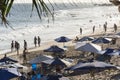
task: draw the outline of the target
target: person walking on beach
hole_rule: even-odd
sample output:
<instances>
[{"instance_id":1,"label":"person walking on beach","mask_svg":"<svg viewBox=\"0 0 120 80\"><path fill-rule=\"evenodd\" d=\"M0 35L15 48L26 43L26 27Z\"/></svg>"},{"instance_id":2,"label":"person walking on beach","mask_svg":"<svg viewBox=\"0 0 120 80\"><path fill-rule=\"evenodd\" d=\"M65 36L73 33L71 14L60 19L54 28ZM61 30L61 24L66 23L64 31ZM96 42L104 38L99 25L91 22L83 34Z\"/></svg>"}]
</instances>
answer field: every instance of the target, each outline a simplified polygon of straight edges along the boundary
<instances>
[{"instance_id":1,"label":"person walking on beach","mask_svg":"<svg viewBox=\"0 0 120 80\"><path fill-rule=\"evenodd\" d=\"M115 34L117 30L117 25L115 23L114 25L114 30Z\"/></svg>"},{"instance_id":2,"label":"person walking on beach","mask_svg":"<svg viewBox=\"0 0 120 80\"><path fill-rule=\"evenodd\" d=\"M26 53L27 55L27 50L24 49L23 52L23 61L25 64L27 60Z\"/></svg>"},{"instance_id":3,"label":"person walking on beach","mask_svg":"<svg viewBox=\"0 0 120 80\"><path fill-rule=\"evenodd\" d=\"M80 28L80 33L82 36L82 28Z\"/></svg>"},{"instance_id":4,"label":"person walking on beach","mask_svg":"<svg viewBox=\"0 0 120 80\"><path fill-rule=\"evenodd\" d=\"M105 24L103 26L104 28L105 34L107 30L107 25Z\"/></svg>"},{"instance_id":5,"label":"person walking on beach","mask_svg":"<svg viewBox=\"0 0 120 80\"><path fill-rule=\"evenodd\" d=\"M40 47L41 40L39 36L38 37L38 46Z\"/></svg>"},{"instance_id":6,"label":"person walking on beach","mask_svg":"<svg viewBox=\"0 0 120 80\"><path fill-rule=\"evenodd\" d=\"M25 39L24 42L24 50L27 50L27 43Z\"/></svg>"},{"instance_id":7,"label":"person walking on beach","mask_svg":"<svg viewBox=\"0 0 120 80\"><path fill-rule=\"evenodd\" d=\"M107 25L107 20L105 23L106 27Z\"/></svg>"},{"instance_id":8,"label":"person walking on beach","mask_svg":"<svg viewBox=\"0 0 120 80\"><path fill-rule=\"evenodd\" d=\"M37 40L36 35L34 38L34 44L36 48Z\"/></svg>"},{"instance_id":9,"label":"person walking on beach","mask_svg":"<svg viewBox=\"0 0 120 80\"><path fill-rule=\"evenodd\" d=\"M95 26L93 26L93 34L95 30Z\"/></svg>"},{"instance_id":10,"label":"person walking on beach","mask_svg":"<svg viewBox=\"0 0 120 80\"><path fill-rule=\"evenodd\" d=\"M15 48L17 52L17 56L19 53L20 45L16 40L15 43Z\"/></svg>"},{"instance_id":11,"label":"person walking on beach","mask_svg":"<svg viewBox=\"0 0 120 80\"><path fill-rule=\"evenodd\" d=\"M12 39L11 46L11 52L13 52L14 46L14 41Z\"/></svg>"}]
</instances>

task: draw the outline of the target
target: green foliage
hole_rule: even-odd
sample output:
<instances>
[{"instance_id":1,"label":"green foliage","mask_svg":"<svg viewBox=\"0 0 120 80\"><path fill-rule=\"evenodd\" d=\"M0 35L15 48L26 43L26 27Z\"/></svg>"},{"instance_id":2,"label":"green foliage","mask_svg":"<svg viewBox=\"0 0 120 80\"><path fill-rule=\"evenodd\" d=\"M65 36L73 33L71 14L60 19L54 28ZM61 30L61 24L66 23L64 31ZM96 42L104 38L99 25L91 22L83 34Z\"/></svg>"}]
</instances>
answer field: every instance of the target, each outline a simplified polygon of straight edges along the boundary
<instances>
[{"instance_id":1,"label":"green foliage","mask_svg":"<svg viewBox=\"0 0 120 80\"><path fill-rule=\"evenodd\" d=\"M7 28L7 24L8 26L9 24L6 18L10 11L10 9L11 9L14 2L14 0L0 0L0 17L2 21L2 23L4 23ZM39 17L41 20L41 15L43 14L48 17L48 15L51 15L54 21L54 15L53 15L48 7L44 1L45 0L32 0L32 12L35 6L36 9ZM52 5L52 4L51 3L51 5Z\"/></svg>"}]
</instances>

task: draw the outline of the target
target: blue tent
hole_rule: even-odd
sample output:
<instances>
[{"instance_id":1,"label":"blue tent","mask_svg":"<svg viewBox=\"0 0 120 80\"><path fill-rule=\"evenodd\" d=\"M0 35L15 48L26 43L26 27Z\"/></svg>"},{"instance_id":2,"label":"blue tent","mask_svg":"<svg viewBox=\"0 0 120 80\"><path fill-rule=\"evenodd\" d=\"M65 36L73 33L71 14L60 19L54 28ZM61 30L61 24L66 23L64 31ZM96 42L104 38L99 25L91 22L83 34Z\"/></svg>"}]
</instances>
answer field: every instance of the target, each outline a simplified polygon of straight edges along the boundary
<instances>
[{"instance_id":1,"label":"blue tent","mask_svg":"<svg viewBox=\"0 0 120 80\"><path fill-rule=\"evenodd\" d=\"M19 62L11 58L5 56L5 58L4 56L1 60L0 58L0 62Z\"/></svg>"},{"instance_id":2,"label":"blue tent","mask_svg":"<svg viewBox=\"0 0 120 80\"><path fill-rule=\"evenodd\" d=\"M107 38L100 37L96 39L91 42L97 44L102 43L110 43L111 40Z\"/></svg>"},{"instance_id":3,"label":"blue tent","mask_svg":"<svg viewBox=\"0 0 120 80\"><path fill-rule=\"evenodd\" d=\"M19 76L15 74L10 72L9 71L4 69L0 69L0 80L9 80L13 78L17 77Z\"/></svg>"},{"instance_id":4,"label":"blue tent","mask_svg":"<svg viewBox=\"0 0 120 80\"><path fill-rule=\"evenodd\" d=\"M91 37L86 37L86 36L78 40L79 41L81 42L86 41L91 41L95 38Z\"/></svg>"},{"instance_id":5,"label":"blue tent","mask_svg":"<svg viewBox=\"0 0 120 80\"><path fill-rule=\"evenodd\" d=\"M57 47L59 46L54 45L50 47L49 48L44 50L44 52L52 52L57 53L64 52L64 49Z\"/></svg>"}]
</instances>

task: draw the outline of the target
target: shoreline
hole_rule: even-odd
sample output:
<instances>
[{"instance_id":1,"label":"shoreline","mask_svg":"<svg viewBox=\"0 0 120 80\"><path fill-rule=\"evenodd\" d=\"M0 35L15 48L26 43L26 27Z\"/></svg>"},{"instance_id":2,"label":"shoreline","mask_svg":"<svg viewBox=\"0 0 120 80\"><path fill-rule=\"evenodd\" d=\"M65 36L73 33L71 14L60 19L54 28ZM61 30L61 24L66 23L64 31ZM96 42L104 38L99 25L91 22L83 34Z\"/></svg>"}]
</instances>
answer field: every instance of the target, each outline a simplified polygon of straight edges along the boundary
<instances>
[{"instance_id":1,"label":"shoreline","mask_svg":"<svg viewBox=\"0 0 120 80\"><path fill-rule=\"evenodd\" d=\"M44 43L39 47L32 47L28 49L28 52L36 51L41 50L43 50L50 47L52 45L56 45L62 48L63 48L63 44L62 43L54 42L56 41L53 41ZM91 34L88 34L76 35L80 38L86 36L94 36L101 35L110 34L114 34L113 30L114 29L110 27L109 29L108 27L108 30L105 34L104 31L100 31L96 32L97 31L96 29L95 33ZM4 56L4 54L7 54L7 56L17 55L17 52L15 51L11 52L7 52L3 54L0 54L0 58ZM75 35L72 39L72 41L68 42L65 43L66 46L73 46L74 44L73 40L74 40L76 36ZM20 49L19 52L19 54L22 54L23 53L23 49ZM117 32L119 32L120 30L120 26L118 26L118 28Z\"/></svg>"}]
</instances>

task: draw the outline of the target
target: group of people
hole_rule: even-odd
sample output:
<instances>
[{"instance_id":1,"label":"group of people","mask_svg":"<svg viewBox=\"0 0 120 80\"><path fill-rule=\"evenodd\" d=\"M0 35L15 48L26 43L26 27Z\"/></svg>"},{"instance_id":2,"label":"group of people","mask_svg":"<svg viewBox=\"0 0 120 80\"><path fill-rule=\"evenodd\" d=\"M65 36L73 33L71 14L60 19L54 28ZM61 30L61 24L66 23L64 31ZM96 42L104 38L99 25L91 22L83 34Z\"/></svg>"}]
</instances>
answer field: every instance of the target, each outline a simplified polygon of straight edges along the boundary
<instances>
[{"instance_id":1,"label":"group of people","mask_svg":"<svg viewBox=\"0 0 120 80\"><path fill-rule=\"evenodd\" d=\"M17 52L18 55L19 53L20 46L19 42L15 41L12 40L11 45L11 52L13 52L14 48Z\"/></svg>"},{"instance_id":2,"label":"group of people","mask_svg":"<svg viewBox=\"0 0 120 80\"><path fill-rule=\"evenodd\" d=\"M39 36L37 38L35 35L34 40L34 44L36 48L38 43L39 48L40 46L41 40Z\"/></svg>"},{"instance_id":3,"label":"group of people","mask_svg":"<svg viewBox=\"0 0 120 80\"><path fill-rule=\"evenodd\" d=\"M103 25L104 30L105 34L107 30L107 26L108 26L106 21ZM113 27L114 29L115 34L117 30L117 25L116 26L115 22ZM83 33L81 26L80 28L80 33L82 36L82 31ZM95 31L95 26L93 26L93 34Z\"/></svg>"},{"instance_id":4,"label":"group of people","mask_svg":"<svg viewBox=\"0 0 120 80\"><path fill-rule=\"evenodd\" d=\"M11 52L15 51L13 50L17 51L17 55L18 53L19 55L20 43L17 41L12 40L11 45ZM41 40L39 36L37 38L35 35L34 40L34 44L36 48L37 44L39 45L37 46L40 46ZM25 54L27 51L27 42L28 41L24 40L23 51L23 56L25 56Z\"/></svg>"},{"instance_id":5,"label":"group of people","mask_svg":"<svg viewBox=\"0 0 120 80\"><path fill-rule=\"evenodd\" d=\"M12 40L11 45L11 52L15 51L14 50L14 48L17 52L18 55L19 53L20 45L21 44L17 41ZM27 43L25 39L24 42L24 50L27 50Z\"/></svg>"}]
</instances>

